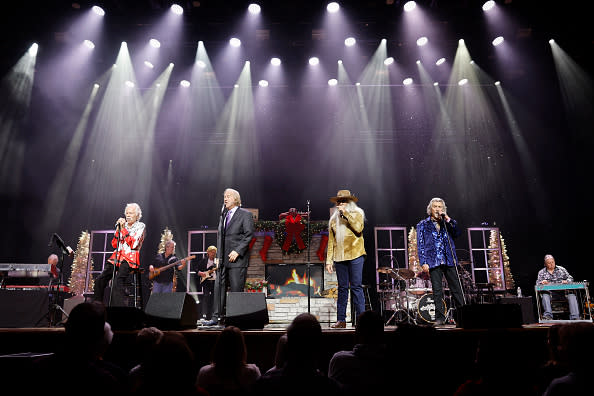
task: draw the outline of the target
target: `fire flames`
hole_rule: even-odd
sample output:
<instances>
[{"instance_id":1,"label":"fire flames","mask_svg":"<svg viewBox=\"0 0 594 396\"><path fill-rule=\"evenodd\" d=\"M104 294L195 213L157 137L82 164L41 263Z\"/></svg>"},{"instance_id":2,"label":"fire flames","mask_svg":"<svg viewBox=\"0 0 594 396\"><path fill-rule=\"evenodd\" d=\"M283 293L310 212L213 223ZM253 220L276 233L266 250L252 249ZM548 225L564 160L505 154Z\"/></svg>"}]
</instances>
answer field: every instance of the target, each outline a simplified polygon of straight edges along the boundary
<instances>
[{"instance_id":1,"label":"fire flames","mask_svg":"<svg viewBox=\"0 0 594 396\"><path fill-rule=\"evenodd\" d=\"M291 277L287 279L285 283L281 285L271 285L271 289L274 289L274 293L277 295L298 296L307 296L308 291L307 290L308 285L306 273L303 277L298 276L296 269L292 269ZM312 296L314 295L321 296L321 286L317 284L314 279L309 279L309 287L311 288Z\"/></svg>"}]
</instances>

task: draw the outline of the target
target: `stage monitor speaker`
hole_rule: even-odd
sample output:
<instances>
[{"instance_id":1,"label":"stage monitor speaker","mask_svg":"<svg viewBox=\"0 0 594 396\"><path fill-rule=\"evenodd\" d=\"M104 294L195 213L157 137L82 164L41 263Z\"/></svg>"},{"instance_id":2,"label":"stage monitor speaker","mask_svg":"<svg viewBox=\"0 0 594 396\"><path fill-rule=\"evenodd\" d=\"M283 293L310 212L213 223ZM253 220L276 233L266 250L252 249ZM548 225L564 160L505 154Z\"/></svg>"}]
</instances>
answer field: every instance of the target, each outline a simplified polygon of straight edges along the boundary
<instances>
[{"instance_id":1,"label":"stage monitor speaker","mask_svg":"<svg viewBox=\"0 0 594 396\"><path fill-rule=\"evenodd\" d=\"M198 319L198 313L195 299L187 293L177 292L171 293L154 293L150 295L145 311L149 325L154 326L160 329L166 329L173 330L187 328L196 328Z\"/></svg>"},{"instance_id":2,"label":"stage monitor speaker","mask_svg":"<svg viewBox=\"0 0 594 396\"><path fill-rule=\"evenodd\" d=\"M113 330L139 330L146 326L146 314L140 309L135 307L119 306L112 306L110 307L106 307L107 319Z\"/></svg>"},{"instance_id":3,"label":"stage monitor speaker","mask_svg":"<svg viewBox=\"0 0 594 396\"><path fill-rule=\"evenodd\" d=\"M525 297L502 297L497 301L501 304L515 304L519 305L521 311L522 319L522 324L531 324L536 322L535 317L535 313L534 306L532 302L532 296Z\"/></svg>"},{"instance_id":4,"label":"stage monitor speaker","mask_svg":"<svg viewBox=\"0 0 594 396\"><path fill-rule=\"evenodd\" d=\"M226 312L225 325L235 326L243 330L248 329L262 329L265 325L269 323L266 301L264 293L232 292L227 292L227 307Z\"/></svg>"},{"instance_id":5,"label":"stage monitor speaker","mask_svg":"<svg viewBox=\"0 0 594 396\"><path fill-rule=\"evenodd\" d=\"M461 307L459 317L459 327L466 328L486 328L516 328L522 326L522 313L518 304L471 304Z\"/></svg>"}]
</instances>

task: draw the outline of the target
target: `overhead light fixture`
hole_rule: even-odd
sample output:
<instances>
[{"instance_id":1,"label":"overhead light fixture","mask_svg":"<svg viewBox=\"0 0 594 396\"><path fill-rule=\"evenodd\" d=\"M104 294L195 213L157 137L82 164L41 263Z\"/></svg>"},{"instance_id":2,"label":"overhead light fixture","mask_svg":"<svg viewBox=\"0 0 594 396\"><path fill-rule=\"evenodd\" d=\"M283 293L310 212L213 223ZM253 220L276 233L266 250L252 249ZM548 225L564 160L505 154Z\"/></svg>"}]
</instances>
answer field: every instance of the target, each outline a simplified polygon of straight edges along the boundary
<instances>
[{"instance_id":1,"label":"overhead light fixture","mask_svg":"<svg viewBox=\"0 0 594 396\"><path fill-rule=\"evenodd\" d=\"M350 47L355 45L356 43L356 39L353 37L348 37L344 42L345 46Z\"/></svg>"},{"instance_id":2,"label":"overhead light fixture","mask_svg":"<svg viewBox=\"0 0 594 396\"><path fill-rule=\"evenodd\" d=\"M170 9L171 9L172 12L177 15L182 15L183 13L183 9L180 5L176 4L173 4Z\"/></svg>"},{"instance_id":3,"label":"overhead light fixture","mask_svg":"<svg viewBox=\"0 0 594 396\"><path fill-rule=\"evenodd\" d=\"M229 42L231 46L236 47L240 47L241 45L241 40L237 38L231 38Z\"/></svg>"},{"instance_id":4,"label":"overhead light fixture","mask_svg":"<svg viewBox=\"0 0 594 396\"><path fill-rule=\"evenodd\" d=\"M92 10L96 15L103 16L105 15L105 11L101 7L97 6L93 6L92 9Z\"/></svg>"},{"instance_id":5,"label":"overhead light fixture","mask_svg":"<svg viewBox=\"0 0 594 396\"><path fill-rule=\"evenodd\" d=\"M338 3L336 2L332 2L328 4L326 8L329 13L335 13L339 11L340 7Z\"/></svg>"},{"instance_id":6,"label":"overhead light fixture","mask_svg":"<svg viewBox=\"0 0 594 396\"><path fill-rule=\"evenodd\" d=\"M409 12L415 9L416 7L416 2L414 1L409 1L404 4L403 8L405 12Z\"/></svg>"},{"instance_id":7,"label":"overhead light fixture","mask_svg":"<svg viewBox=\"0 0 594 396\"><path fill-rule=\"evenodd\" d=\"M249 13L253 14L254 15L260 14L261 10L261 9L260 5L253 3L249 5L248 8Z\"/></svg>"}]
</instances>

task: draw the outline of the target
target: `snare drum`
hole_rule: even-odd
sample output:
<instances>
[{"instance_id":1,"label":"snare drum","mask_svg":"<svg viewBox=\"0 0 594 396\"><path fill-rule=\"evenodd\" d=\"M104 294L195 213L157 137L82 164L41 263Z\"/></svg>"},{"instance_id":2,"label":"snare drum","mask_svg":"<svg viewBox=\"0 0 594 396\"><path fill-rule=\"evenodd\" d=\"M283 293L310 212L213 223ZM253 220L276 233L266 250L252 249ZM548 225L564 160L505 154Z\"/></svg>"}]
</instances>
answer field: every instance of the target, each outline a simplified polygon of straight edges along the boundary
<instances>
[{"instance_id":1,"label":"snare drum","mask_svg":"<svg viewBox=\"0 0 594 396\"><path fill-rule=\"evenodd\" d=\"M390 311L394 311L400 309L406 309L407 307L406 297L404 292L394 292L396 293L391 293L384 298L383 299L385 303L385 310Z\"/></svg>"},{"instance_id":2,"label":"snare drum","mask_svg":"<svg viewBox=\"0 0 594 396\"><path fill-rule=\"evenodd\" d=\"M423 279L416 277L409 280L408 288L408 292L414 295L421 296L426 294L432 292L432 289L430 280Z\"/></svg>"},{"instance_id":3,"label":"snare drum","mask_svg":"<svg viewBox=\"0 0 594 396\"><path fill-rule=\"evenodd\" d=\"M419 299L417 309L418 317L424 321L428 323L435 323L437 311L436 307L433 293L428 293ZM444 300L441 300L444 314L447 310L447 306Z\"/></svg>"}]
</instances>

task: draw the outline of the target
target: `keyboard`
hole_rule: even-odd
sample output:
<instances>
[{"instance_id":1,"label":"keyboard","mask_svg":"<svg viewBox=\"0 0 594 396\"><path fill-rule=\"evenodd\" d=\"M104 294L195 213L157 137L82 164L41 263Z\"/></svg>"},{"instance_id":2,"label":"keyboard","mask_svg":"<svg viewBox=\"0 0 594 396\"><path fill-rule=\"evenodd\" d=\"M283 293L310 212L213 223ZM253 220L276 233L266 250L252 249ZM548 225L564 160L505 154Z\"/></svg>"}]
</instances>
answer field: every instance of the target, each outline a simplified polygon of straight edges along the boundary
<instances>
[{"instance_id":1,"label":"keyboard","mask_svg":"<svg viewBox=\"0 0 594 396\"><path fill-rule=\"evenodd\" d=\"M44 271L49 272L51 269L51 264L36 264L14 263L0 263L0 271Z\"/></svg>"},{"instance_id":2,"label":"keyboard","mask_svg":"<svg viewBox=\"0 0 594 396\"><path fill-rule=\"evenodd\" d=\"M572 282L568 283L560 283L540 284L535 286L535 290L538 291L562 290L585 289L587 290L588 282Z\"/></svg>"}]
</instances>

